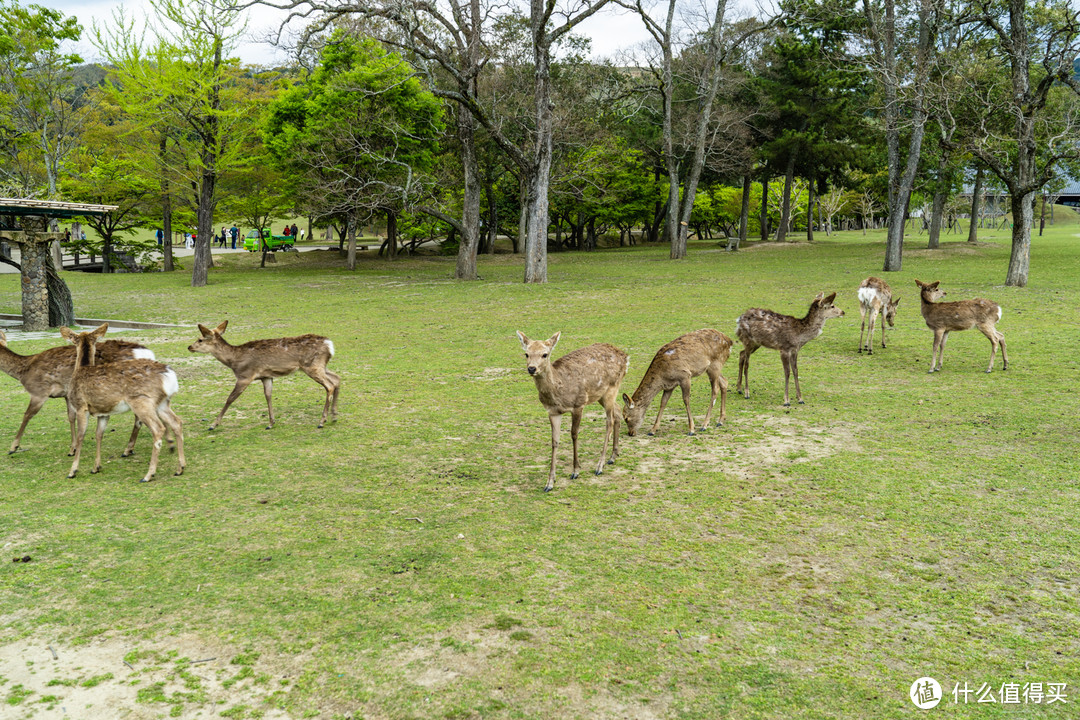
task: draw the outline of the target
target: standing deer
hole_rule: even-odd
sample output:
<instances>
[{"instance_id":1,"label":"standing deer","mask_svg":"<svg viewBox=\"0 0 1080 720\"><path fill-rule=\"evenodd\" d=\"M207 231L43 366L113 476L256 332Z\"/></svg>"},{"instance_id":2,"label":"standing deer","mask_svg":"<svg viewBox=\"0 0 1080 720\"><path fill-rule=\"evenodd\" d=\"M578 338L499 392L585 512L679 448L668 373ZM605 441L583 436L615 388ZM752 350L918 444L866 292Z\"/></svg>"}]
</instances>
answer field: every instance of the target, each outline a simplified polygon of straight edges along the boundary
<instances>
[{"instance_id":1,"label":"standing deer","mask_svg":"<svg viewBox=\"0 0 1080 720\"><path fill-rule=\"evenodd\" d=\"M658 415L648 434L653 435L657 430L664 410L675 387L680 387L688 421L688 435L695 435L695 426L690 407L691 379L705 373L709 376L712 392L710 404L701 429L708 428L718 391L721 397L721 409L717 426L721 426L726 418L726 399L728 384L721 371L730 354L732 339L714 329L703 329L684 335L660 347L632 397L623 394L624 407L623 412L629 437L635 436L655 395L662 392Z\"/></svg>"},{"instance_id":2,"label":"standing deer","mask_svg":"<svg viewBox=\"0 0 1080 720\"><path fill-rule=\"evenodd\" d=\"M176 375L169 367L155 361L142 359L94 365L96 341L106 332L108 325L104 323L92 332L75 333L65 327L60 333L75 346L75 358L66 391L68 400L76 417L77 427L73 462L67 478L76 477L89 416L97 417L95 461L92 473L101 471L101 441L110 415L133 411L138 422L146 426L153 438L149 469L140 482L153 481L157 466L159 453L167 428L175 437L178 456L177 476L182 474L186 465L183 444L182 423L170 407L171 398L179 389Z\"/></svg>"},{"instance_id":3,"label":"standing deer","mask_svg":"<svg viewBox=\"0 0 1080 720\"><path fill-rule=\"evenodd\" d=\"M765 309L751 308L737 319L736 334L744 346L739 358L739 374L736 392L742 390L745 379L744 398L749 398L749 386L748 375L750 355L762 346L780 351L784 369L785 379L784 407L790 406L789 395L789 377L794 374L798 404L803 404L798 374L797 355L802 346L821 334L826 320L830 318L842 317L844 312L832 304L836 294L826 297L820 292L812 302L806 316L800 319Z\"/></svg>"},{"instance_id":4,"label":"standing deer","mask_svg":"<svg viewBox=\"0 0 1080 720\"><path fill-rule=\"evenodd\" d=\"M881 314L881 347L885 349L885 322L893 328L897 307L901 298L893 298L891 289L885 281L879 278L872 276L865 279L860 285L857 292L862 320L860 335L859 354L865 349L868 354L873 354L873 338L875 321L879 313ZM865 346L863 342L863 334L867 325L866 318L869 313L869 332Z\"/></svg>"},{"instance_id":5,"label":"standing deer","mask_svg":"<svg viewBox=\"0 0 1080 720\"><path fill-rule=\"evenodd\" d=\"M612 453L607 462L612 465L618 456L620 413L618 405L619 386L629 367L629 358L626 353L609 344L594 344L571 352L552 362L549 356L560 338L559 331L546 341L529 340L522 332L516 331L527 360L527 370L534 379L541 403L548 411L551 428L551 461L545 493L554 489L557 450L562 413L570 412L572 416L571 435L573 446L573 471L570 479L576 479L580 472L578 434L584 406L593 402L599 402L606 412L605 440L595 474L602 474L608 439L612 437Z\"/></svg>"},{"instance_id":6,"label":"standing deer","mask_svg":"<svg viewBox=\"0 0 1080 720\"><path fill-rule=\"evenodd\" d=\"M272 384L274 379L288 375L300 369L326 389L326 398L321 419L317 427L322 429L330 412L331 419L336 419L338 395L341 381L339 376L325 367L334 354L334 343L326 337L312 334L286 338L254 340L237 346L230 345L222 336L228 324L227 319L213 329L198 325L202 337L189 346L189 351L209 353L235 373L236 383L220 412L208 429L214 430L230 406L255 379L262 380L269 416L268 430L273 428L275 421L272 406Z\"/></svg>"},{"instance_id":7,"label":"standing deer","mask_svg":"<svg viewBox=\"0 0 1080 720\"><path fill-rule=\"evenodd\" d=\"M1002 318L1002 311L999 305L989 300L980 298L969 300L950 302L935 302L946 295L945 291L939 288L939 282L927 284L914 280L920 289L921 311L927 326L934 332L931 367L929 373L941 370L945 346L949 332L966 330L976 326L990 341L992 349L987 373L992 372L997 350L1000 343L1003 362L1002 370L1007 370L1008 362L1004 335L996 329L996 323Z\"/></svg>"},{"instance_id":8,"label":"standing deer","mask_svg":"<svg viewBox=\"0 0 1080 720\"><path fill-rule=\"evenodd\" d=\"M21 438L30 420L34 417L49 398L64 398L74 363L76 349L70 345L54 347L33 355L23 356L8 349L6 335L0 330L0 369L20 382L30 395L30 401L8 454L13 454L20 449ZM101 364L133 359L156 359L152 351L136 343L119 340L108 340L97 345L95 362ZM76 426L76 419L68 402L68 417L71 433L70 455L74 453ZM139 424L137 420L124 456L130 454L138 434Z\"/></svg>"}]
</instances>

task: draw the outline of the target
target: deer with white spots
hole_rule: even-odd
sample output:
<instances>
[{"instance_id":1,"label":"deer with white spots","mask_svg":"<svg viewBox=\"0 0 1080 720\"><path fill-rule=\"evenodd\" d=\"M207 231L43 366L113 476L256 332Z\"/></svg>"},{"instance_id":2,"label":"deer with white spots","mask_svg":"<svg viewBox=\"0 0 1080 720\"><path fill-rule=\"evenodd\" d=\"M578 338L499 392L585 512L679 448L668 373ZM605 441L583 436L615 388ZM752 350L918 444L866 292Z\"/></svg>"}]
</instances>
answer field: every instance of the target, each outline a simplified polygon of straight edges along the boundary
<instances>
[{"instance_id":1,"label":"deer with white spots","mask_svg":"<svg viewBox=\"0 0 1080 720\"><path fill-rule=\"evenodd\" d=\"M551 429L551 460L545 493L554 489L557 448L562 415L568 412L572 415L571 435L573 447L573 471L570 479L576 479L580 473L578 434L584 406L597 401L605 409L606 419L604 445L594 474L602 475L609 436L612 440L612 452L607 464L613 464L618 455L619 431L621 416L618 404L619 387L629 367L629 357L625 352L609 344L598 343L568 353L553 362L549 356L561 336L558 332L546 341L531 340L519 331L516 331L527 361L527 369L535 382L541 403L548 412Z\"/></svg>"},{"instance_id":2,"label":"deer with white spots","mask_svg":"<svg viewBox=\"0 0 1080 720\"><path fill-rule=\"evenodd\" d=\"M736 334L744 346L739 359L739 374L736 391L741 391L745 380L744 398L749 398L748 372L750 355L762 346L778 350L781 356L785 377L784 406L790 406L789 393L789 378L794 375L798 403L803 404L800 387L797 360L798 353L802 346L820 335L827 319L844 316L844 311L833 305L835 292L825 298L824 293L819 293L812 302L805 317L797 318L761 308L751 308L737 319Z\"/></svg>"},{"instance_id":3,"label":"deer with white spots","mask_svg":"<svg viewBox=\"0 0 1080 720\"><path fill-rule=\"evenodd\" d=\"M991 342L991 354L987 374L992 372L997 350L1000 344L1003 362L1002 370L1007 370L1008 362L1004 335L996 329L996 324L1002 317L1002 309L997 303L981 298L951 302L936 302L947 294L939 286L939 281L928 284L915 280L920 289L921 311L927 325L934 333L930 373L941 370L944 350L949 332L966 330L976 326Z\"/></svg>"},{"instance_id":4,"label":"deer with white spots","mask_svg":"<svg viewBox=\"0 0 1080 720\"><path fill-rule=\"evenodd\" d=\"M68 477L73 478L77 473L89 416L97 417L95 462L92 474L101 470L101 440L110 415L130 411L134 413L137 421L147 427L153 438L149 469L141 481L148 482L154 478L161 446L167 428L175 437L178 460L177 477L183 473L185 465L182 424L170 407L171 399L179 390L176 374L160 362L141 359L94 365L96 341L107 331L107 323L90 332L76 333L61 327L61 334L75 346L76 353L66 395L76 417L77 428L73 462Z\"/></svg>"},{"instance_id":5,"label":"deer with white spots","mask_svg":"<svg viewBox=\"0 0 1080 720\"><path fill-rule=\"evenodd\" d=\"M272 385L275 378L287 376L297 370L301 370L323 387L327 395L318 428L323 428L329 413L331 420L336 419L338 397L341 381L340 377L326 367L335 352L333 342L326 337L310 334L295 337L255 340L239 345L231 345L222 336L228 324L227 319L214 329L198 324L202 337L189 346L189 352L209 353L234 372L236 383L219 414L208 428L214 430L230 406L255 379L261 380L268 408L269 422L266 429L272 429L275 422L272 406Z\"/></svg>"},{"instance_id":6,"label":"deer with white spots","mask_svg":"<svg viewBox=\"0 0 1080 720\"><path fill-rule=\"evenodd\" d=\"M868 354L873 354L873 337L876 319L879 313L881 317L881 347L886 348L885 335L885 325L887 320L889 327L894 327L894 321L900 297L893 298L891 289L887 283L879 278L872 276L865 279L860 285L857 292L862 320L860 336L859 354L865 349ZM864 346L863 342L863 335L867 325L867 315L869 315L869 333Z\"/></svg>"},{"instance_id":7,"label":"deer with white spots","mask_svg":"<svg viewBox=\"0 0 1080 720\"><path fill-rule=\"evenodd\" d=\"M691 379L705 373L709 376L712 391L711 400L701 429L708 428L718 392L721 399L720 416L716 426L721 426L726 418L726 398L728 383L721 373L724 363L728 360L733 342L729 337L713 329L702 329L679 337L660 348L632 396L623 395L624 406L623 413L629 436L635 436L654 397L662 392L658 414L648 434L653 435L657 430L665 408L675 387L680 387L687 417L689 435L694 435L696 430L690 407Z\"/></svg>"},{"instance_id":8,"label":"deer with white spots","mask_svg":"<svg viewBox=\"0 0 1080 720\"><path fill-rule=\"evenodd\" d=\"M0 330L0 369L19 381L30 396L30 401L8 454L19 452L22 437L29 421L39 412L48 398L64 398L74 364L75 348L69 344L48 349L36 354L23 356L7 348L7 336ZM120 340L107 340L96 345L95 365L133 359L156 359L152 351L137 343ZM76 419L68 402L68 416L71 433L71 443L68 454L74 454ZM137 419L124 457L131 454L139 428Z\"/></svg>"}]
</instances>

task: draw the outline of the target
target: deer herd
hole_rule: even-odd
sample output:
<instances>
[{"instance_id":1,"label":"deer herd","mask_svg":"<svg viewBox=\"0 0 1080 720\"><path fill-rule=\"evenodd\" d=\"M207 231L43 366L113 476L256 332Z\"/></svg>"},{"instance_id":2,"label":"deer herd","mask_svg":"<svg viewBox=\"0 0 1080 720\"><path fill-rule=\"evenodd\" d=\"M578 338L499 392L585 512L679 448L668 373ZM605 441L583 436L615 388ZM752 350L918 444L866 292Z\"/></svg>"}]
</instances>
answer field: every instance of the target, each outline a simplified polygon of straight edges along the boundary
<instances>
[{"instance_id":1,"label":"deer herd","mask_svg":"<svg viewBox=\"0 0 1080 720\"><path fill-rule=\"evenodd\" d=\"M74 458L68 477L73 479L78 471L82 446L90 416L96 417L94 474L101 470L101 441L110 416L130 411L135 415L134 428L122 457L132 455L141 426L145 425L153 438L149 467L141 482L154 480L163 439L175 446L178 462L177 477L185 470L184 440L181 420L171 408L171 400L180 388L175 371L156 360L153 352L139 344L118 340L100 341L109 328L105 323L92 331L77 333L62 327L60 333L70 344L23 357L8 348L6 335L0 330L0 369L19 381L30 395L30 401L8 454L18 452L26 426L48 398L65 398L72 439L68 454ZM325 389L326 399L318 428L322 428L328 417L336 419L340 377L325 367L334 354L334 345L328 338L310 334L297 337L257 340L233 347L222 336L227 326L227 320L213 329L198 324L201 337L188 348L191 352L211 354L235 373L236 384L209 430L216 428L226 411L252 381L261 379L267 403L270 429L275 424L271 398L273 380L301 369Z\"/></svg>"},{"instance_id":2,"label":"deer herd","mask_svg":"<svg viewBox=\"0 0 1080 720\"><path fill-rule=\"evenodd\" d=\"M518 330L517 334L527 360L527 370L535 381L541 403L548 412L551 425L551 462L545 491L553 490L561 414L572 413L573 469L571 479L579 477L578 432L585 405L598 401L606 411L605 445L595 471L598 476L603 470L609 435L613 450L606 463L613 464L618 455L620 412L616 399L629 364L628 354L609 344L593 344L552 360L550 356L561 334L557 333L545 341L531 340ZM686 411L689 436L697 430L690 408L691 379L706 372L710 380L712 395L701 430L708 428L718 392L720 396L719 427L726 419L727 382L720 372L730 353L733 340L715 329L702 329L677 338L659 348L633 395L623 394L622 416L631 437L637 433L654 397L661 392L659 412L648 434L655 434L672 391L679 386ZM749 398L749 358L761 346L779 351L785 375L783 406L790 406L789 381L794 376L797 403L803 404L797 362L799 349L822 333L826 320L844 316L844 312L833 304L836 294L817 294L804 317L798 318L758 307L747 310L736 320L736 334L741 343L736 391ZM934 335L930 374L940 370L947 333L976 327L991 341L990 373L1000 345L1003 371L1008 366L1004 335L995 328L1003 313L996 303L982 298L953 302L937 302L946 294L936 282L928 284L915 280L921 295L921 314ZM893 327L899 299L884 280L869 276L857 289L862 319L858 352L872 354L875 322L881 316L881 348L885 348L885 322Z\"/></svg>"},{"instance_id":3,"label":"deer herd","mask_svg":"<svg viewBox=\"0 0 1080 720\"><path fill-rule=\"evenodd\" d=\"M680 388L690 436L709 427L718 395L720 399L717 427L725 422L728 383L721 373L734 341L718 330L702 329L677 338L659 348L633 395L618 394L629 367L629 355L610 344L598 343L552 358L560 332L541 342L516 332L551 426L551 455L546 491L553 490L562 414L570 413L574 479L580 474L578 434L585 405L597 402L606 410L605 439L595 474L618 458L620 425L625 418L628 434L635 437L655 396L661 394L659 411L648 433L654 435L674 388ZM136 421L122 457L132 454L142 425L153 435L151 458L143 483L154 478L163 441L176 450L179 476L186 468L182 423L170 404L179 387L176 373L140 344L119 340L101 341L109 326L104 324L92 331L77 333L63 327L60 334L71 343L24 357L7 348L7 338L0 330L0 369L20 382L31 398L8 454L19 451L26 426L49 398L65 398L71 437L68 455L74 457L68 477L75 477L90 416L96 418L94 474L101 470L101 441L110 415L131 411ZM236 383L209 429L214 431L231 405L255 379L262 382L271 430L275 424L272 402L272 381L301 369L327 393L318 427L336 418L341 377L326 368L335 350L332 340L315 334L231 344L224 339L227 321L212 329L198 324L201 337L189 346L190 353L208 353L234 372ZM803 404L798 368L798 350L822 333L826 320L845 315L834 303L835 294L818 293L802 319L761 308L750 308L737 319L735 333L741 343L736 391L749 399L749 360L760 346L779 351L784 371L784 406L790 406L789 381L794 376L796 402ZM922 317L934 335L930 373L940 371L948 333L977 327L991 342L990 373L1000 345L1003 370L1009 366L1004 336L995 326L1003 314L999 305L983 298L939 303L946 294L937 283L915 281L920 291ZM872 354L876 317L881 316L881 348L885 348L885 322L893 327L899 301L885 281L870 276L856 289L862 318L858 352ZM696 426L690 407L691 379L706 373L710 381L711 399L702 426ZM610 437L611 453L605 460Z\"/></svg>"}]
</instances>

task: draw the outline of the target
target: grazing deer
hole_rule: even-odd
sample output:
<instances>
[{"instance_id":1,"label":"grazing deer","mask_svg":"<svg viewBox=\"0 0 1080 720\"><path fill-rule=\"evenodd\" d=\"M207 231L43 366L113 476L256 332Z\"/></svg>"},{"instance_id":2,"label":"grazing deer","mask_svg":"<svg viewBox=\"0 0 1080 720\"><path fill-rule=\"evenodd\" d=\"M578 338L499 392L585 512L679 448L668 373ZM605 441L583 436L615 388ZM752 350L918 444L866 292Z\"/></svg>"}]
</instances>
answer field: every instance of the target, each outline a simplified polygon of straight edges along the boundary
<instances>
[{"instance_id":1,"label":"grazing deer","mask_svg":"<svg viewBox=\"0 0 1080 720\"><path fill-rule=\"evenodd\" d=\"M976 326L990 341L992 349L987 373L992 372L997 350L1000 343L1004 371L1008 368L1007 352L1003 334L996 329L996 323L1002 318L1002 311L999 305L989 300L980 298L953 302L935 302L946 295L945 291L939 288L939 282L927 284L914 280L920 289L921 311L927 326L934 332L931 367L929 373L941 370L945 346L949 332L966 330Z\"/></svg>"},{"instance_id":2,"label":"grazing deer","mask_svg":"<svg viewBox=\"0 0 1080 720\"><path fill-rule=\"evenodd\" d=\"M529 340L522 332L516 331L527 360L527 370L536 383L541 404L547 409L551 426L551 462L545 493L554 488L557 447L562 414L570 412L572 416L571 435L573 446L573 471L570 479L576 479L580 474L578 434L584 406L593 402L599 402L606 412L605 440L595 474L602 474L609 435L612 439L612 453L607 462L612 465L618 456L620 413L618 405L619 386L629 367L629 358L626 353L609 344L594 344L571 352L552 362L549 356L561 336L558 332L546 341Z\"/></svg>"},{"instance_id":3,"label":"grazing deer","mask_svg":"<svg viewBox=\"0 0 1080 720\"><path fill-rule=\"evenodd\" d=\"M862 320L860 335L859 354L865 349L868 354L873 354L873 337L876 318L881 313L881 347L886 348L885 335L885 322L893 328L897 307L901 298L893 298L891 289L887 283L879 278L871 276L865 279L860 285L857 292ZM866 318L869 313L869 332L864 346L863 342L863 334L867 325Z\"/></svg>"},{"instance_id":4,"label":"grazing deer","mask_svg":"<svg viewBox=\"0 0 1080 720\"><path fill-rule=\"evenodd\" d=\"M8 454L13 454L20 449L21 438L30 420L34 417L49 398L64 398L74 363L76 349L70 345L54 347L33 355L23 356L8 349L6 335L0 330L0 369L20 382L30 395L30 401ZM154 359L154 352L136 343L119 340L110 340L98 344L95 362L101 364L133 359ZM68 416L71 433L70 455L74 453L76 420L69 403ZM125 455L130 454L138 433L139 424L137 420Z\"/></svg>"},{"instance_id":5,"label":"grazing deer","mask_svg":"<svg viewBox=\"0 0 1080 720\"><path fill-rule=\"evenodd\" d=\"M675 387L680 387L687 415L689 436L695 435L695 426L690 407L691 379L707 372L711 384L712 394L710 404L701 429L708 428L718 391L721 397L721 409L717 426L721 426L726 418L726 399L728 384L721 371L730 354L732 339L714 329L703 329L684 335L660 347L632 397L623 393L623 413L629 436L633 437L641 425L648 408L656 394L662 392L658 415L648 434L653 435L657 430L664 410Z\"/></svg>"},{"instance_id":6,"label":"grazing deer","mask_svg":"<svg viewBox=\"0 0 1080 720\"><path fill-rule=\"evenodd\" d=\"M101 471L101 441L110 415L133 411L138 422L146 426L153 438L149 469L140 482L148 482L154 479L163 438L167 428L175 437L178 456L177 476L182 474L186 465L183 444L182 423L170 407L171 398L179 389L176 375L169 367L155 361L141 359L94 365L96 341L107 331L108 325L104 323L92 332L75 333L65 327L60 333L75 346L75 356L66 395L76 417L77 427L73 462L67 478L76 477L89 416L96 417L96 449L93 473Z\"/></svg>"},{"instance_id":7,"label":"grazing deer","mask_svg":"<svg viewBox=\"0 0 1080 720\"><path fill-rule=\"evenodd\" d=\"M784 407L789 406L789 377L794 374L797 400L799 404L803 404L798 374L797 355L802 346L821 334L826 320L830 318L842 317L845 313L833 304L835 293L826 297L820 292L812 302L806 316L800 319L765 309L751 308L737 319L736 334L744 346L739 358L739 373L736 392L742 391L745 380L744 398L749 398L749 386L748 375L750 355L762 346L780 351L785 377Z\"/></svg>"},{"instance_id":8,"label":"grazing deer","mask_svg":"<svg viewBox=\"0 0 1080 720\"><path fill-rule=\"evenodd\" d=\"M227 319L213 329L198 325L202 337L189 346L189 351L208 353L232 370L236 377L236 383L219 414L208 429L214 430L230 406L255 379L261 380L268 407L269 419L268 430L273 428L275 421L272 406L272 384L274 379L288 375L300 369L326 389L326 399L318 429L324 426L329 411L331 419L336 419L338 395L341 381L339 376L325 367L334 354L334 343L326 337L310 334L288 338L255 340L236 346L230 345L222 336L228 324Z\"/></svg>"}]
</instances>

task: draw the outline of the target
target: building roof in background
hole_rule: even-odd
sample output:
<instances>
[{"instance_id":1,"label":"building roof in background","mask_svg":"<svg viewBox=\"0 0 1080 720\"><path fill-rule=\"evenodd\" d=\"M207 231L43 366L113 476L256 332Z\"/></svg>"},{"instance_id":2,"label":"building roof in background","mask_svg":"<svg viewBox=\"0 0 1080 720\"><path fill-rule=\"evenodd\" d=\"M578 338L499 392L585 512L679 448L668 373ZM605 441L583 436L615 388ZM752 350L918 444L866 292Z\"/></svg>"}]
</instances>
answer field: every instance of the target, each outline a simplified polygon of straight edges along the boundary
<instances>
[{"instance_id":1,"label":"building roof in background","mask_svg":"<svg viewBox=\"0 0 1080 720\"><path fill-rule=\"evenodd\" d=\"M0 214L25 215L41 215L49 217L62 218L91 215L104 215L119 208L114 205L103 205L17 198L0 198Z\"/></svg>"}]
</instances>

